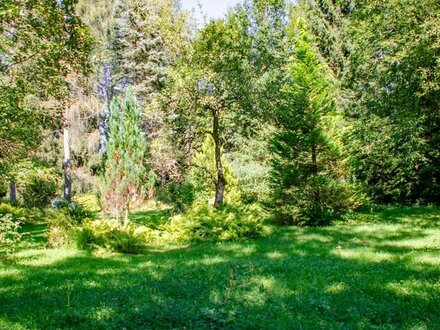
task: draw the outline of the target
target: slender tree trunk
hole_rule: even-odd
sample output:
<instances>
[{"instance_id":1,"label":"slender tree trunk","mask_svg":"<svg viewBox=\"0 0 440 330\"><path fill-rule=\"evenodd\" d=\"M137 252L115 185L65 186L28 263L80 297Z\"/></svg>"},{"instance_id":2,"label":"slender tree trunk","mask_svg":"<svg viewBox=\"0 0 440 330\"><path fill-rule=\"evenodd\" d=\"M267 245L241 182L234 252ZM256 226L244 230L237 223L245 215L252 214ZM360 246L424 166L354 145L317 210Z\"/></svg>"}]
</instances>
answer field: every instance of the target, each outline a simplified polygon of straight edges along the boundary
<instances>
[{"instance_id":1,"label":"slender tree trunk","mask_svg":"<svg viewBox=\"0 0 440 330\"><path fill-rule=\"evenodd\" d=\"M216 192L215 194L214 207L218 208L223 205L224 194L226 182L224 178L223 167L221 159L221 150L219 132L219 110L212 110L213 120L213 136L215 151L215 161L216 165L217 177L215 184Z\"/></svg>"},{"instance_id":2,"label":"slender tree trunk","mask_svg":"<svg viewBox=\"0 0 440 330\"><path fill-rule=\"evenodd\" d=\"M119 208L115 214L114 214L116 218L116 222L121 225L122 225L121 220L120 221L121 215L119 210Z\"/></svg>"},{"instance_id":3,"label":"slender tree trunk","mask_svg":"<svg viewBox=\"0 0 440 330\"><path fill-rule=\"evenodd\" d=\"M17 200L16 193L16 185L15 181L11 180L9 184L9 202L12 204L16 204Z\"/></svg>"},{"instance_id":4,"label":"slender tree trunk","mask_svg":"<svg viewBox=\"0 0 440 330\"><path fill-rule=\"evenodd\" d=\"M124 227L127 227L129 222L128 218L129 212L129 211L127 208L125 211L124 221L123 223Z\"/></svg>"},{"instance_id":5,"label":"slender tree trunk","mask_svg":"<svg viewBox=\"0 0 440 330\"><path fill-rule=\"evenodd\" d=\"M70 132L68 126L64 127L64 132L63 136L64 140L64 160L63 164L64 176L64 197L67 201L71 202L71 191L72 187L71 174L71 170L70 149Z\"/></svg>"},{"instance_id":6,"label":"slender tree trunk","mask_svg":"<svg viewBox=\"0 0 440 330\"><path fill-rule=\"evenodd\" d=\"M99 93L100 97L104 104L104 108L103 112L99 116L99 121L98 126L100 134L100 139L99 150L100 154L104 154L106 151L108 135L108 129L109 131L108 123L110 112L111 88L111 69L109 63L103 63L103 70L100 82L100 88Z\"/></svg>"},{"instance_id":7,"label":"slender tree trunk","mask_svg":"<svg viewBox=\"0 0 440 330\"><path fill-rule=\"evenodd\" d=\"M128 227L129 221L129 217L128 219L130 209L130 205L128 204L125 209L125 212L123 224L124 227Z\"/></svg>"}]
</instances>

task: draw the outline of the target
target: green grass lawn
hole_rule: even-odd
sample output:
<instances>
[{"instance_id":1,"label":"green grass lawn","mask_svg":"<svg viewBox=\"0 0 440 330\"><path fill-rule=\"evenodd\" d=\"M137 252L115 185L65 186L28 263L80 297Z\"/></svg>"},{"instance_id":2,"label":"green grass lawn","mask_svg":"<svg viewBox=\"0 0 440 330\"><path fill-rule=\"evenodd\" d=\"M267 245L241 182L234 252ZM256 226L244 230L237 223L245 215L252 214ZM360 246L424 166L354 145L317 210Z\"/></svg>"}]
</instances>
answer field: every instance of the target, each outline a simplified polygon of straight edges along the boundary
<instances>
[{"instance_id":1,"label":"green grass lawn","mask_svg":"<svg viewBox=\"0 0 440 330\"><path fill-rule=\"evenodd\" d=\"M357 216L355 221L321 229L293 228L277 228L270 238L233 243L199 244L193 246L150 251L142 255L128 255L82 252L71 249L44 249L44 225L34 225L27 228L30 232L17 255L16 265L0 266L0 329L7 329L238 329L440 329L440 208L411 208L386 208L379 212Z\"/></svg>"}]
</instances>

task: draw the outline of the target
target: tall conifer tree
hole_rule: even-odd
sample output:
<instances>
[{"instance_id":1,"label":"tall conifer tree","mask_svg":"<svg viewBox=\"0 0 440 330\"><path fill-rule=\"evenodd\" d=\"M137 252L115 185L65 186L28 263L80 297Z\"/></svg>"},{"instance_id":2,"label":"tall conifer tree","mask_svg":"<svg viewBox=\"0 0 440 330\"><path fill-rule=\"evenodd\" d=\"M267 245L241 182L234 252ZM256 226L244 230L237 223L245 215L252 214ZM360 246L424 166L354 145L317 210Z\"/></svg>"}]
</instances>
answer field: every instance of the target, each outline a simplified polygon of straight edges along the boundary
<instances>
[{"instance_id":1,"label":"tall conifer tree","mask_svg":"<svg viewBox=\"0 0 440 330\"><path fill-rule=\"evenodd\" d=\"M312 225L320 225L326 223L352 205L345 204L350 198L341 197L350 191L345 189L343 173L341 168L340 149L338 142L337 126L338 116L336 109L335 99L337 87L334 83L328 66L320 61L313 46L313 39L309 34L306 22L302 17L295 17L290 27L289 39L294 46L294 52L287 66L288 75L285 80L282 87L283 101L275 114L276 126L280 128L273 136L270 147L272 155L272 179L275 195L275 205L283 222Z\"/></svg>"},{"instance_id":2,"label":"tall conifer tree","mask_svg":"<svg viewBox=\"0 0 440 330\"><path fill-rule=\"evenodd\" d=\"M165 124L165 116L160 105L161 93L168 77L166 68L177 59L181 57L181 53L189 39L189 33L187 15L179 10L175 0L156 1L152 0L115 0L114 20L110 45L111 73L112 94L116 95L124 91L128 85L132 85L136 92L139 108L142 114L141 127L148 139L149 146L152 150L149 164L158 176L158 181L165 182L171 177L175 177L177 164L173 148L169 141L170 128Z\"/></svg>"},{"instance_id":3,"label":"tall conifer tree","mask_svg":"<svg viewBox=\"0 0 440 330\"><path fill-rule=\"evenodd\" d=\"M113 87L119 91L124 90L127 86L132 85L136 91L137 96L141 106L149 103L163 86L165 75L165 68L168 63L171 52L167 49L166 36L171 25L174 5L174 1L170 0L161 1L143 0L119 0L115 6L113 34L110 47L113 67Z\"/></svg>"},{"instance_id":4,"label":"tall conifer tree","mask_svg":"<svg viewBox=\"0 0 440 330\"><path fill-rule=\"evenodd\" d=\"M114 213L118 221L122 213L125 213L124 222L126 226L128 222L128 214L131 208L138 202L144 199L147 174L146 160L147 148L145 139L140 129L140 117L134 90L130 87L126 93L124 100L120 101L116 99L112 101L110 113L110 131L107 152L107 160L105 166L105 174L103 178L103 197L106 208Z\"/></svg>"}]
</instances>

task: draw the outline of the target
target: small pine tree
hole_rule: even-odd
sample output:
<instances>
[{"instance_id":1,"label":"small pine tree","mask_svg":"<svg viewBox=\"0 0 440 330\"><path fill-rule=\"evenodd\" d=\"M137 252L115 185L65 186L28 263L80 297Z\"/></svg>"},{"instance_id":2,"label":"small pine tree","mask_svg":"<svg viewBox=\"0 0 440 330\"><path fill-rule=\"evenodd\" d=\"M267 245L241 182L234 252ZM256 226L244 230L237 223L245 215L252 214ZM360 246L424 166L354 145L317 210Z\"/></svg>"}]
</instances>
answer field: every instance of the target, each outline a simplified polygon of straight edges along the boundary
<instances>
[{"instance_id":1,"label":"small pine tree","mask_svg":"<svg viewBox=\"0 0 440 330\"><path fill-rule=\"evenodd\" d=\"M136 203L144 199L145 193L145 184L148 172L145 162L147 150L146 142L139 125L140 117L134 90L130 87L126 93L125 98L122 102L118 99L114 99L111 104L109 125L110 130L104 176L102 182L102 191L103 205L116 216L117 220L121 219L121 214L125 212L125 226L128 222L128 214L132 206Z\"/></svg>"}]
</instances>

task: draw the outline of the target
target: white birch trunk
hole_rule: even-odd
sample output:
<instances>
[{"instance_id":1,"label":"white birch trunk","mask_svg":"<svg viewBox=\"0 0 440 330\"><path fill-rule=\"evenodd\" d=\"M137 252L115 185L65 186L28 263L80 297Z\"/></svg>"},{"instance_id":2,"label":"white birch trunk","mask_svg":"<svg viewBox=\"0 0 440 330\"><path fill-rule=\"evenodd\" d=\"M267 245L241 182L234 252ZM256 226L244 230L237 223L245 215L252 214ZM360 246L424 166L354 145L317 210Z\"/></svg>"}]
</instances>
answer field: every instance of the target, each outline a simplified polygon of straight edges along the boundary
<instances>
[{"instance_id":1,"label":"white birch trunk","mask_svg":"<svg viewBox=\"0 0 440 330\"><path fill-rule=\"evenodd\" d=\"M64 174L64 198L70 202L71 200L71 189L72 185L71 178L71 171L70 150L70 131L68 127L65 127L64 130L63 138L64 142L64 160L63 164Z\"/></svg>"}]
</instances>

